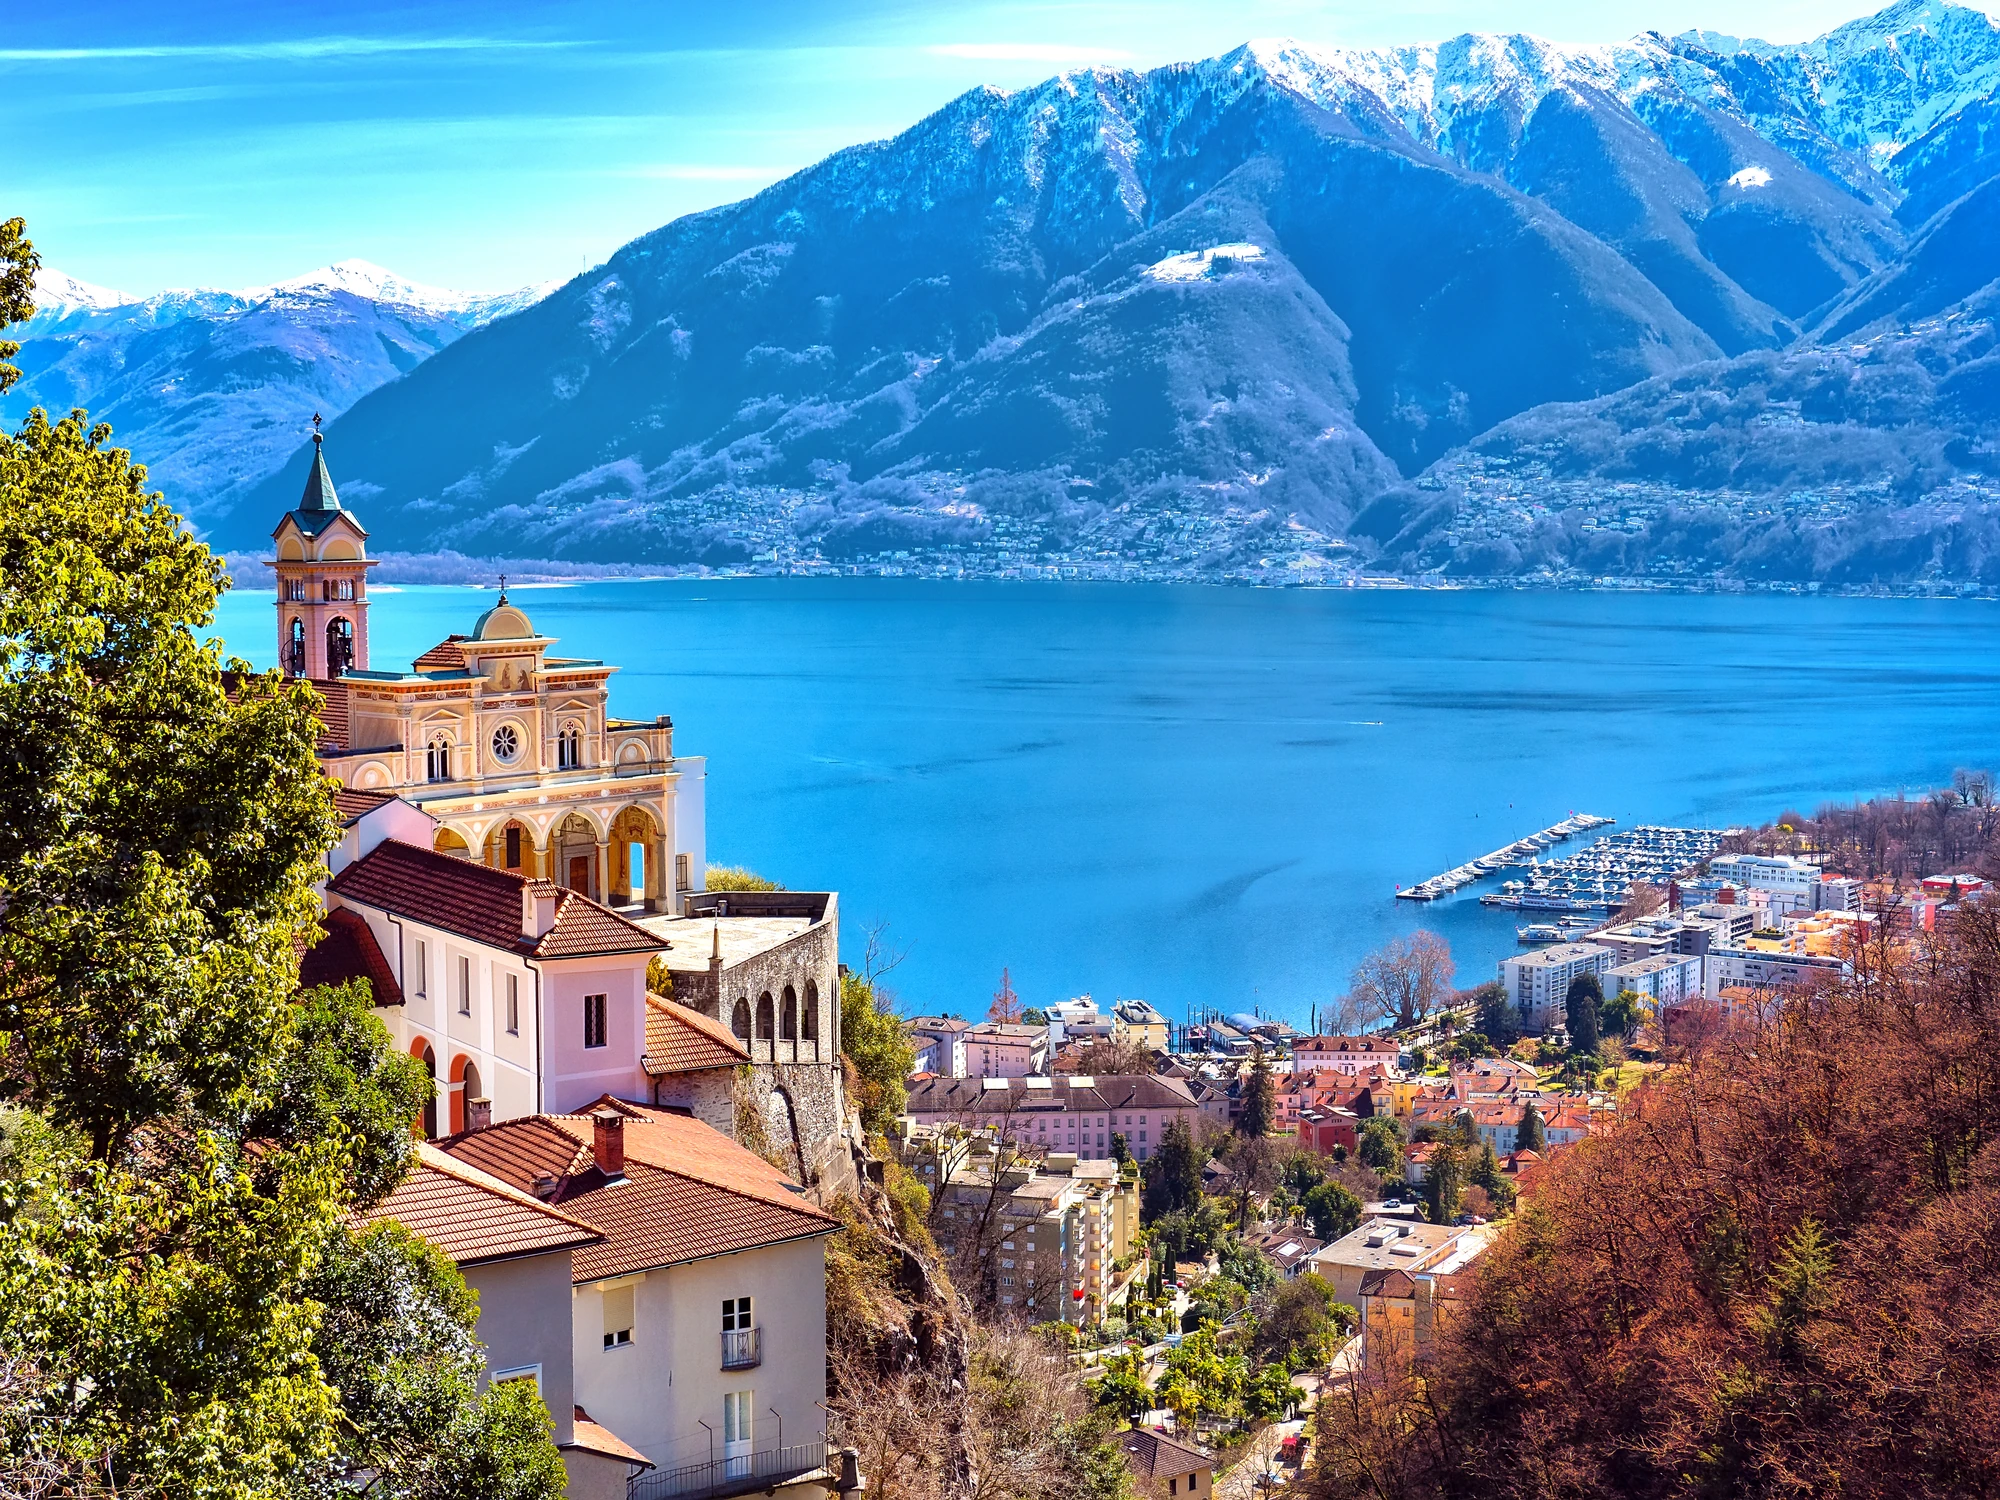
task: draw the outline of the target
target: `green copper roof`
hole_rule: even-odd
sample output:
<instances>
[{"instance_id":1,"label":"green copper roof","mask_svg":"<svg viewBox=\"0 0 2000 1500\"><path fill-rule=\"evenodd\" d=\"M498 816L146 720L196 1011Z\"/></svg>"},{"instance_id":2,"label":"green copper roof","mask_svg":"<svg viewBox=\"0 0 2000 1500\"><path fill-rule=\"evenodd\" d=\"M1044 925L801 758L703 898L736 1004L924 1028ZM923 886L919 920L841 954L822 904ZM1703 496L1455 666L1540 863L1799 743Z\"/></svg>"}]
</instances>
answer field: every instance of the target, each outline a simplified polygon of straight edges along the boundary
<instances>
[{"instance_id":1,"label":"green copper roof","mask_svg":"<svg viewBox=\"0 0 2000 1500\"><path fill-rule=\"evenodd\" d=\"M314 432L315 449L313 462L298 509L307 512L335 512L341 509L334 486L324 461L320 433Z\"/></svg>"}]
</instances>

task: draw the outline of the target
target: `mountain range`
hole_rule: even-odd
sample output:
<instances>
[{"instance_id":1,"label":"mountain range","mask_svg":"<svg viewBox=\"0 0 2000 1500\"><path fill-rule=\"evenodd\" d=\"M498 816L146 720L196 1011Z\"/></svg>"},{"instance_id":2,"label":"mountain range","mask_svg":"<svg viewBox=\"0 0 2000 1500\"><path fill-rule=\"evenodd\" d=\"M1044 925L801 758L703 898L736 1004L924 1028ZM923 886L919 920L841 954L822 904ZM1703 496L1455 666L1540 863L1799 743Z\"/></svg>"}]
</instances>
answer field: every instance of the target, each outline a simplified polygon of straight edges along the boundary
<instances>
[{"instance_id":1,"label":"mountain range","mask_svg":"<svg viewBox=\"0 0 2000 1500\"><path fill-rule=\"evenodd\" d=\"M23 392L54 404L56 382L110 419L191 487L176 495L224 546L255 547L301 485L309 453L292 408L308 385L331 391L327 454L381 549L671 564L834 564L1323 579L1360 565L1473 577L1724 576L1781 583L2000 582L2000 355L1993 346L2000 259L2000 29L1980 10L1906 0L1805 44L1781 46L1702 31L1584 47L1500 34L1380 51L1254 42L1216 59L1146 71L1076 70L1028 90L973 90L896 138L844 150L742 202L675 220L546 296L478 310L327 293L310 318L279 297L155 326L133 311L97 342L79 324L121 312L81 305L25 338ZM223 418L251 423L265 447L215 441ZM338 359L303 349L338 324ZM38 337L75 340L37 364Z\"/></svg>"}]
</instances>

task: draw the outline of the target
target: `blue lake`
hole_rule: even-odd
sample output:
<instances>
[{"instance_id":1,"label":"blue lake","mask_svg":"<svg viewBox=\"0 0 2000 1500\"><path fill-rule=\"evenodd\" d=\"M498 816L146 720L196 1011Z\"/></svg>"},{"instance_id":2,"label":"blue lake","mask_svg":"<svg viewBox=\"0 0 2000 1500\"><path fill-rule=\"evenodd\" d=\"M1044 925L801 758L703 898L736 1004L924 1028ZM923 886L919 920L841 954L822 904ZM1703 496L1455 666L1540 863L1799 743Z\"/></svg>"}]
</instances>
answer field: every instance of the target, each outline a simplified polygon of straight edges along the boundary
<instances>
[{"instance_id":1,"label":"blue lake","mask_svg":"<svg viewBox=\"0 0 2000 1500\"><path fill-rule=\"evenodd\" d=\"M1141 996L1180 1019L1193 1008L1261 1009L1304 1024L1309 1006L1343 991L1357 959L1390 937L1424 924L1447 936L1467 984L1514 950L1514 915L1478 906L1476 889L1423 909L1394 900L1394 891L1583 809L1634 822L1723 826L1859 794L1933 787L1961 766L2000 764L2000 605L1978 602L1588 593L1256 591L1196 587L778 579L593 583L514 592L563 653L615 661L613 712L673 715L679 753L708 755L709 859L749 865L793 887L841 892L844 957L858 964L863 927L879 921L907 958L889 979L907 1008L982 1014L1006 965L1024 1002ZM370 648L376 666L399 665L474 618L492 595L462 587L375 591ZM259 666L275 663L271 594L244 591L226 599L219 630Z\"/></svg>"}]
</instances>

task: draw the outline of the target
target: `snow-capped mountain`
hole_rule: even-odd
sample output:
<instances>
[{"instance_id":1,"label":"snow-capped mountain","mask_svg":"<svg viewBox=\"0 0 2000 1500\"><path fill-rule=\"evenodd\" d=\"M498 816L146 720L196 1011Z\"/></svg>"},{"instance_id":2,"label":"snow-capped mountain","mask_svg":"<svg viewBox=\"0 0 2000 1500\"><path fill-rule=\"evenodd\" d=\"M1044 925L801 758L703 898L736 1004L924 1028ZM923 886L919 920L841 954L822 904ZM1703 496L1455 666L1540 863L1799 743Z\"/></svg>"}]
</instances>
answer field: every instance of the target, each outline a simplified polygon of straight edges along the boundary
<instances>
[{"instance_id":1,"label":"snow-capped mountain","mask_svg":"<svg viewBox=\"0 0 2000 1500\"><path fill-rule=\"evenodd\" d=\"M113 424L117 441L145 458L152 480L199 522L226 505L243 487L263 480L293 449L314 411L334 417L367 392L399 377L468 331L533 304L554 284L497 295L466 294L414 284L364 260L349 260L270 286L231 290L204 288L171 290L140 299L91 285L46 267L36 277L36 316L16 332L24 377L0 406L10 421L36 404L60 413L80 405Z\"/></svg>"},{"instance_id":2,"label":"snow-capped mountain","mask_svg":"<svg viewBox=\"0 0 2000 1500\"><path fill-rule=\"evenodd\" d=\"M1649 442L1700 412L1685 391L1709 378L1770 391L1810 386L1814 343L1908 315L1953 316L1939 297L2000 275L2000 242L1960 200L1996 174L2000 29L1979 10L1907 0L1801 47L1653 32L1617 46L1568 47L1521 35L1466 35L1432 46L1352 51L1278 40L1154 71L1076 70L1026 90L973 90L892 140L847 149L743 202L675 220L519 314L476 330L352 406L327 439L346 492L363 497L378 545L588 558L739 561L785 537L833 559L989 545L1139 560L1241 559L1292 529L1338 535L1360 511L1533 408L1532 441L1561 444L1569 410L1602 429L1618 393L1660 392L1622 406ZM1975 467L1988 442L1972 379L1957 382L1931 476ZM305 455L216 520L224 540L249 545L296 492ZM1928 386L1890 403L1829 402L1849 427L1929 409ZM1727 443L1754 446L1791 427L1744 407ZM1941 359L1983 359L1977 338L1954 336ZM1728 463L1732 483L1785 465ZM1785 379L1749 380L1783 354Z\"/></svg>"}]
</instances>

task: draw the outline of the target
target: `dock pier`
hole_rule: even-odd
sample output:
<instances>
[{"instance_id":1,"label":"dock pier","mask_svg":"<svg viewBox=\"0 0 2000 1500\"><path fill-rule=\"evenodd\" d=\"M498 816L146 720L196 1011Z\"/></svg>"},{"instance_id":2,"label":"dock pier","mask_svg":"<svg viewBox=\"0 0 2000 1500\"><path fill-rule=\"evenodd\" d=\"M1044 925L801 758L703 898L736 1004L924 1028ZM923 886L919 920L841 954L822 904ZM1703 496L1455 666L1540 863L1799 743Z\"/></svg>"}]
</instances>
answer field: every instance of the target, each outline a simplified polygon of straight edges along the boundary
<instances>
[{"instance_id":1,"label":"dock pier","mask_svg":"<svg viewBox=\"0 0 2000 1500\"><path fill-rule=\"evenodd\" d=\"M1583 832L1615 823L1615 819L1589 814L1574 814L1561 822L1532 834L1459 867L1397 891L1397 899L1428 902L1449 894L1485 876L1532 861L1535 856L1553 844Z\"/></svg>"}]
</instances>

